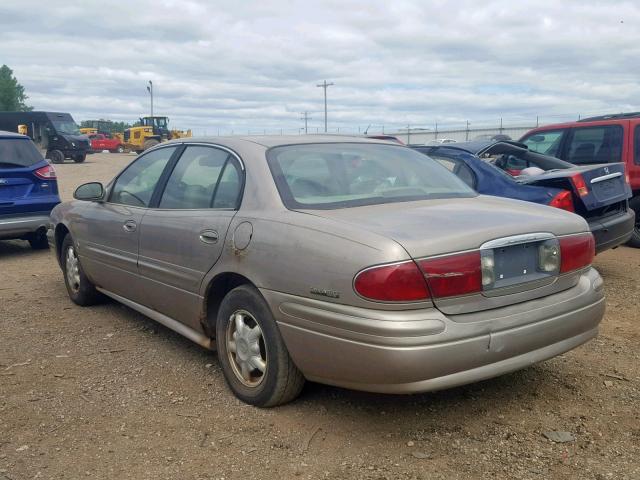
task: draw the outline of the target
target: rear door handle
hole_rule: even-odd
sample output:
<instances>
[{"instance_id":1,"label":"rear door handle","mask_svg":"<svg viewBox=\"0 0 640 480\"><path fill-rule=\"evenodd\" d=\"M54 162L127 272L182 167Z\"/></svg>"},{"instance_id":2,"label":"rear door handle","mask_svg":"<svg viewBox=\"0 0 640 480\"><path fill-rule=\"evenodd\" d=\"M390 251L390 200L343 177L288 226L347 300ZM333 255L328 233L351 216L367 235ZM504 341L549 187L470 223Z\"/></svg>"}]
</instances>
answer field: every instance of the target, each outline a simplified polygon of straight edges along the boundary
<instances>
[{"instance_id":1,"label":"rear door handle","mask_svg":"<svg viewBox=\"0 0 640 480\"><path fill-rule=\"evenodd\" d=\"M123 225L123 229L127 232L135 232L137 228L137 225L135 221L131 220L126 220Z\"/></svg>"},{"instance_id":2,"label":"rear door handle","mask_svg":"<svg viewBox=\"0 0 640 480\"><path fill-rule=\"evenodd\" d=\"M204 230L199 234L199 238L203 243L212 244L217 243L219 237L218 236L218 232L214 230Z\"/></svg>"}]
</instances>

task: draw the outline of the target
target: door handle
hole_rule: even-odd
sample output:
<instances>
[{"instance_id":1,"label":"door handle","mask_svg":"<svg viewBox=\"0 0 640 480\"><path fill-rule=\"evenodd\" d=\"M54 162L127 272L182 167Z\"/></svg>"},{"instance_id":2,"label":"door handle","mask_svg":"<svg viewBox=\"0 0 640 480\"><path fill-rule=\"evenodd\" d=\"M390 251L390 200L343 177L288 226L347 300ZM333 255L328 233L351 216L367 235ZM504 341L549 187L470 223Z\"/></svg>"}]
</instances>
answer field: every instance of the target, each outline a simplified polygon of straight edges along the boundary
<instances>
[{"instance_id":1,"label":"door handle","mask_svg":"<svg viewBox=\"0 0 640 480\"><path fill-rule=\"evenodd\" d=\"M123 225L123 229L127 232L135 232L137 228L137 225L135 221L131 220L126 220Z\"/></svg>"},{"instance_id":2,"label":"door handle","mask_svg":"<svg viewBox=\"0 0 640 480\"><path fill-rule=\"evenodd\" d=\"M217 243L219 237L218 236L218 232L214 230L204 230L199 234L199 238L203 243L212 244Z\"/></svg>"}]
</instances>

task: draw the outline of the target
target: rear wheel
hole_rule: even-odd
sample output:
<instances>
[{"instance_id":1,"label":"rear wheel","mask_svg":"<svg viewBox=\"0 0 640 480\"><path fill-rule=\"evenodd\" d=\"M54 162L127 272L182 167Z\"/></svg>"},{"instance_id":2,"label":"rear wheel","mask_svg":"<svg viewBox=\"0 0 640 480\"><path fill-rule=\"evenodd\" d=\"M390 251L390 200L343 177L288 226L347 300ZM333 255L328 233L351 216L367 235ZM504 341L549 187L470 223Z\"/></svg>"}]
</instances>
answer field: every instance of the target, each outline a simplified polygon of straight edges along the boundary
<instances>
[{"instance_id":1,"label":"rear wheel","mask_svg":"<svg viewBox=\"0 0 640 480\"><path fill-rule=\"evenodd\" d=\"M48 240L46 234L46 229L42 228L34 232L27 236L27 240L30 244L31 248L35 250L48 249L49 247Z\"/></svg>"},{"instance_id":2,"label":"rear wheel","mask_svg":"<svg viewBox=\"0 0 640 480\"><path fill-rule=\"evenodd\" d=\"M155 139L149 139L144 142L144 150L150 149L151 148L159 144L160 143L159 140Z\"/></svg>"},{"instance_id":3,"label":"rear wheel","mask_svg":"<svg viewBox=\"0 0 640 480\"><path fill-rule=\"evenodd\" d=\"M50 160L51 160L52 163L56 164L63 163L65 158L63 152L59 150L52 150L48 152L47 153L46 158Z\"/></svg>"},{"instance_id":4,"label":"rear wheel","mask_svg":"<svg viewBox=\"0 0 640 480\"><path fill-rule=\"evenodd\" d=\"M87 306L92 305L98 302L100 298L100 294L85 274L80 263L74 243L70 234L63 239L61 251L61 263L63 270L65 283L70 299L79 306Z\"/></svg>"},{"instance_id":5,"label":"rear wheel","mask_svg":"<svg viewBox=\"0 0 640 480\"><path fill-rule=\"evenodd\" d=\"M291 359L267 303L253 286L243 285L234 289L226 295L221 304L216 325L216 341L219 360L227 383L235 395L244 402L261 407L271 407L289 402L298 396L304 384L304 378Z\"/></svg>"},{"instance_id":6,"label":"rear wheel","mask_svg":"<svg viewBox=\"0 0 640 480\"><path fill-rule=\"evenodd\" d=\"M118 146L116 150L117 153L124 153L125 149L123 145L118 145Z\"/></svg>"},{"instance_id":7,"label":"rear wheel","mask_svg":"<svg viewBox=\"0 0 640 480\"><path fill-rule=\"evenodd\" d=\"M631 239L627 243L628 245L636 248L640 248L640 197L635 196L630 202L630 208L636 213L634 229Z\"/></svg>"}]
</instances>

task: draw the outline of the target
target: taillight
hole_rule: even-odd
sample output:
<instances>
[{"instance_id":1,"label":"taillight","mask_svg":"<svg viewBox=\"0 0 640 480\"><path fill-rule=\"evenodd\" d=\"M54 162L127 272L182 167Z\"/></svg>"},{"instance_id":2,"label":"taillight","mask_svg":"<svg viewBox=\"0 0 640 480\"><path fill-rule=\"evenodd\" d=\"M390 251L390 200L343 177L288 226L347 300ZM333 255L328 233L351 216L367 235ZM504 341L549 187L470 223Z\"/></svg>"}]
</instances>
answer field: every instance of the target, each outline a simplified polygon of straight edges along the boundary
<instances>
[{"instance_id":1,"label":"taillight","mask_svg":"<svg viewBox=\"0 0 640 480\"><path fill-rule=\"evenodd\" d=\"M583 176L579 173L571 175L572 182L578 193L578 195L582 197L588 195L589 193L586 183Z\"/></svg>"},{"instance_id":2,"label":"taillight","mask_svg":"<svg viewBox=\"0 0 640 480\"><path fill-rule=\"evenodd\" d=\"M586 234L575 235L559 238L561 254L561 260L560 273L564 273L576 270L587 266L591 264L595 255L595 241L592 233L584 233Z\"/></svg>"},{"instance_id":3,"label":"taillight","mask_svg":"<svg viewBox=\"0 0 640 480\"><path fill-rule=\"evenodd\" d=\"M368 299L379 301L408 302L429 299L429 292L424 277L415 262L411 260L399 263L372 267L364 270L357 274L354 280L354 289L360 295Z\"/></svg>"},{"instance_id":4,"label":"taillight","mask_svg":"<svg viewBox=\"0 0 640 480\"><path fill-rule=\"evenodd\" d=\"M57 178L56 176L56 172L53 166L49 165L42 167L34 171L34 174L38 177L44 180L53 180Z\"/></svg>"},{"instance_id":5,"label":"taillight","mask_svg":"<svg viewBox=\"0 0 640 480\"><path fill-rule=\"evenodd\" d=\"M438 298L455 296L481 292L483 283L483 271L481 265L481 256L479 251L468 252L421 260L418 263L425 276L432 295Z\"/></svg>"},{"instance_id":6,"label":"taillight","mask_svg":"<svg viewBox=\"0 0 640 480\"><path fill-rule=\"evenodd\" d=\"M572 195L570 191L564 190L560 192L550 201L549 206L559 208L571 212L575 212L574 203L573 205Z\"/></svg>"}]
</instances>

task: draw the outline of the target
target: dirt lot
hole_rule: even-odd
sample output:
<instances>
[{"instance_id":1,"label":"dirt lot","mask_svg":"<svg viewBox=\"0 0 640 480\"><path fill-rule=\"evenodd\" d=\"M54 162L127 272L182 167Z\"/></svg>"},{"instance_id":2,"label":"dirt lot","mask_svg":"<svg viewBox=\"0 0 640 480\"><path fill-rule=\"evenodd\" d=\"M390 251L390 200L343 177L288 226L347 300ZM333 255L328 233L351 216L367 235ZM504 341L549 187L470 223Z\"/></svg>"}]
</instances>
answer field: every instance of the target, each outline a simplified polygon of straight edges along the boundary
<instances>
[{"instance_id":1,"label":"dirt lot","mask_svg":"<svg viewBox=\"0 0 640 480\"><path fill-rule=\"evenodd\" d=\"M68 300L60 272L49 252L31 252L26 242L0 242L0 480L81 478L182 479L316 478L441 479L517 478L522 479L640 479L640 250L623 248L600 255L595 263L605 280L608 310L598 338L575 351L520 372L470 386L437 393L411 396L388 396L360 393L309 383L298 402L266 411L243 405L232 396L225 384L215 355L133 311L112 302L90 308L78 308ZM134 156L107 154L91 155L85 163L57 166L64 199L69 199L75 186L87 180L107 180ZM546 431L569 431L575 439L567 443L554 443L543 436Z\"/></svg>"}]
</instances>

